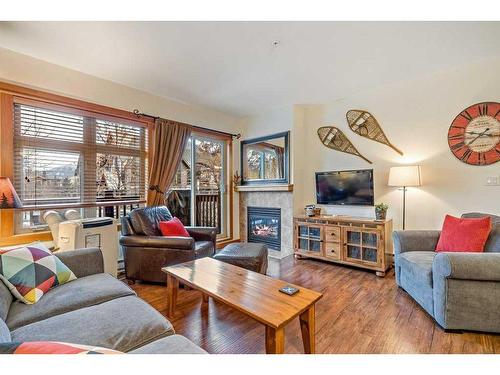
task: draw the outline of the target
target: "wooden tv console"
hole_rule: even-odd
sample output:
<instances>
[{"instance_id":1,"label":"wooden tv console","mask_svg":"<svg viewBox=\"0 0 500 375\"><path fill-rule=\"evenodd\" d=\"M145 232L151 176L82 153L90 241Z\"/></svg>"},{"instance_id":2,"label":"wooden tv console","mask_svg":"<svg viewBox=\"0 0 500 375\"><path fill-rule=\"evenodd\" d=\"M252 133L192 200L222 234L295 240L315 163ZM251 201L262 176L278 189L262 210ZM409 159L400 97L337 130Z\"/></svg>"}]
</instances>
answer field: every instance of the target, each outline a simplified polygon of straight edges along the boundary
<instances>
[{"instance_id":1,"label":"wooden tv console","mask_svg":"<svg viewBox=\"0 0 500 375\"><path fill-rule=\"evenodd\" d=\"M332 216L321 215L312 217L304 216L294 216L294 251L297 258L306 257L320 259L336 263L351 265L376 271L377 276L383 277L389 266L385 254L392 254L392 220L379 220L338 215Z\"/></svg>"}]
</instances>

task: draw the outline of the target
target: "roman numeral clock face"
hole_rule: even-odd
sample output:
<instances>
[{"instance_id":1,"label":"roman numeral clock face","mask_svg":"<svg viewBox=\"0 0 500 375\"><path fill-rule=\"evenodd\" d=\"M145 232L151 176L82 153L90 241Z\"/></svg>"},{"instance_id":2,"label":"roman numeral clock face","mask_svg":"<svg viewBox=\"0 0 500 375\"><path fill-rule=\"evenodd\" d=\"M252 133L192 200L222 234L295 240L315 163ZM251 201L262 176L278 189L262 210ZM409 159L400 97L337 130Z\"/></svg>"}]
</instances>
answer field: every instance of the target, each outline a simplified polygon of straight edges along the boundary
<instances>
[{"instance_id":1,"label":"roman numeral clock face","mask_svg":"<svg viewBox=\"0 0 500 375\"><path fill-rule=\"evenodd\" d=\"M464 110L455 118L450 127L448 133L448 144L453 154L460 160L465 163L472 165L490 165L500 160L500 103L492 102L486 102L473 105Z\"/></svg>"}]
</instances>

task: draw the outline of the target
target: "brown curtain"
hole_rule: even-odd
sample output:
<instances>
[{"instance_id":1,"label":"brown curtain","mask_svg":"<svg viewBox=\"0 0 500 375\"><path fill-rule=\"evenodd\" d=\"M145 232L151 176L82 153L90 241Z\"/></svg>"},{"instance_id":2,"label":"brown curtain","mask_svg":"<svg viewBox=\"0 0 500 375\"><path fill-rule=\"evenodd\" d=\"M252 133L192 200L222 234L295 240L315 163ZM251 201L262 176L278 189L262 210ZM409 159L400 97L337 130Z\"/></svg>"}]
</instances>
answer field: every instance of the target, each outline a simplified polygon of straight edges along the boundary
<instances>
[{"instance_id":1,"label":"brown curtain","mask_svg":"<svg viewBox=\"0 0 500 375\"><path fill-rule=\"evenodd\" d=\"M154 143L152 153L151 169L149 175L149 187L147 201L147 206L165 205L165 194L173 181L179 165L182 159L183 152L191 133L191 127L188 125L169 120L161 119L157 119L155 123L154 136Z\"/></svg>"},{"instance_id":2,"label":"brown curtain","mask_svg":"<svg viewBox=\"0 0 500 375\"><path fill-rule=\"evenodd\" d=\"M285 177L284 174L284 148L282 147L276 147L275 150L276 154L278 178L282 179Z\"/></svg>"}]
</instances>

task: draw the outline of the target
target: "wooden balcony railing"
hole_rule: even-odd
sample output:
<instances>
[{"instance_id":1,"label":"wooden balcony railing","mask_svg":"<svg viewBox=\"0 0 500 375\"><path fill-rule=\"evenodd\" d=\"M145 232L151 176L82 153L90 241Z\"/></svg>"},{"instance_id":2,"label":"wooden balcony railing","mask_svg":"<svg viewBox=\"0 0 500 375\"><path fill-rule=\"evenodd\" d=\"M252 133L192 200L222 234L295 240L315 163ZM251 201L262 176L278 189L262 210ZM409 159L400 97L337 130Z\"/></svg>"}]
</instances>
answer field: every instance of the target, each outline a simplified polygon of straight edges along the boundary
<instances>
[{"instance_id":1,"label":"wooden balcony railing","mask_svg":"<svg viewBox=\"0 0 500 375\"><path fill-rule=\"evenodd\" d=\"M202 226L217 227L217 233L221 232L220 224L221 222L221 204L220 193L210 194L200 194L196 195L196 226Z\"/></svg>"},{"instance_id":2,"label":"wooden balcony railing","mask_svg":"<svg viewBox=\"0 0 500 375\"><path fill-rule=\"evenodd\" d=\"M191 219L190 215L191 211L191 191L188 189L177 189L174 194L170 194L167 200L167 204L172 214L177 217L186 225L205 226L216 227L219 233L221 233L221 197L220 192L209 191L205 192L202 191L197 193L195 200L196 209L195 210L195 222L191 224Z\"/></svg>"},{"instance_id":3,"label":"wooden balcony railing","mask_svg":"<svg viewBox=\"0 0 500 375\"><path fill-rule=\"evenodd\" d=\"M97 217L109 217L119 219L124 216L131 212L133 209L144 206L144 204L138 203L133 203L129 204L124 204L108 206L101 206L97 207Z\"/></svg>"}]
</instances>

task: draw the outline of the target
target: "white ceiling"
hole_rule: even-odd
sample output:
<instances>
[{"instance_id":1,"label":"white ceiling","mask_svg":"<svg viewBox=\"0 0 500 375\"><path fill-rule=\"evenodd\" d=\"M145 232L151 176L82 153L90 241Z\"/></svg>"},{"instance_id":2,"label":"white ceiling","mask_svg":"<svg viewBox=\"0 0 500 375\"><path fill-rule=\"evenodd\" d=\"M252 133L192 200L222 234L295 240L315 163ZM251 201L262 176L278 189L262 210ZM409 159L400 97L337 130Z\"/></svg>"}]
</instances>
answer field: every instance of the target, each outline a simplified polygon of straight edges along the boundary
<instances>
[{"instance_id":1,"label":"white ceiling","mask_svg":"<svg viewBox=\"0 0 500 375\"><path fill-rule=\"evenodd\" d=\"M464 65L487 58L500 57L500 22L212 22L0 22L0 46L47 61L179 101L209 107L240 116L255 114L274 107L296 104L317 103L339 99L359 90L404 79L409 79L454 66ZM279 46L273 47L274 40L279 41Z\"/></svg>"}]
</instances>

